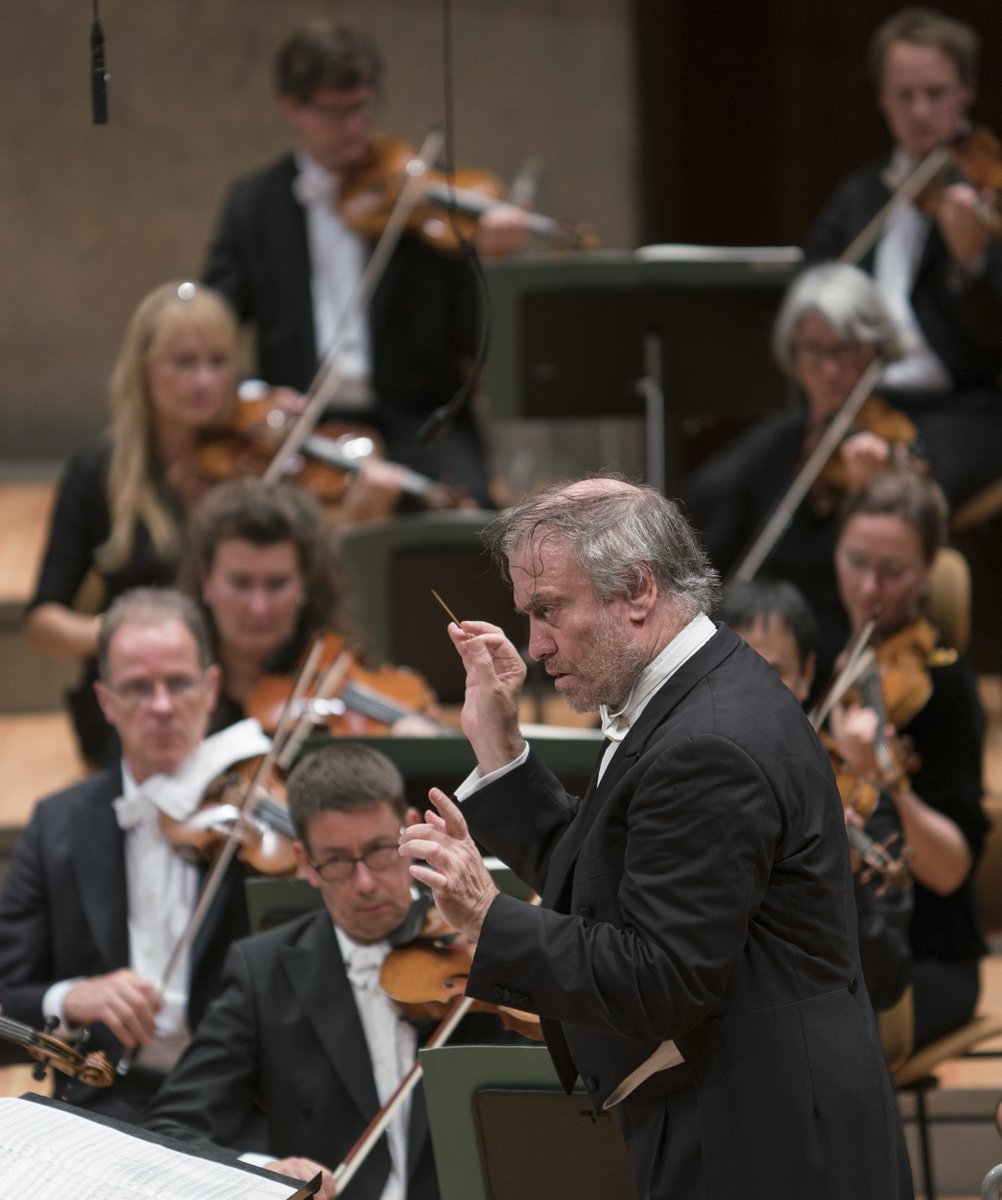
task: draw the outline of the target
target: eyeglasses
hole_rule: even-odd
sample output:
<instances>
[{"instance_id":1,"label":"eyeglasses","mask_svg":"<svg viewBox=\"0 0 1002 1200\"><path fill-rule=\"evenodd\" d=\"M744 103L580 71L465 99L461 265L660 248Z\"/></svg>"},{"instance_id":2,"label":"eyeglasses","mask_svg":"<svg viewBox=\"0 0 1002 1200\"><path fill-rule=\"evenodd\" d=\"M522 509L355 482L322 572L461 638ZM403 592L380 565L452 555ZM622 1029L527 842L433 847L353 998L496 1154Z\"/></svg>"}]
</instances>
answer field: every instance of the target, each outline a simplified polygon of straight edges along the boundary
<instances>
[{"instance_id":1,"label":"eyeglasses","mask_svg":"<svg viewBox=\"0 0 1002 1200\"><path fill-rule=\"evenodd\" d=\"M374 110L374 101L372 97L366 97L351 103L342 105L332 104L322 104L311 102L305 105L314 115L331 122L343 123L369 116Z\"/></svg>"},{"instance_id":2,"label":"eyeglasses","mask_svg":"<svg viewBox=\"0 0 1002 1200\"><path fill-rule=\"evenodd\" d=\"M895 584L906 581L913 576L921 569L921 565L910 559L893 559L872 561L865 553L846 547L838 550L838 559L844 570L853 574L862 575L872 572L879 582Z\"/></svg>"},{"instance_id":3,"label":"eyeglasses","mask_svg":"<svg viewBox=\"0 0 1002 1200\"><path fill-rule=\"evenodd\" d=\"M179 674L157 679L147 678L131 679L119 686L106 685L108 691L112 693L124 704L131 707L147 706L155 700L162 688L172 702L182 703L191 699L202 684L204 676L194 676Z\"/></svg>"},{"instance_id":4,"label":"eyeglasses","mask_svg":"<svg viewBox=\"0 0 1002 1200\"><path fill-rule=\"evenodd\" d=\"M793 355L796 360L806 365L816 366L825 361L833 361L841 366L854 363L870 348L863 343L855 341L847 341L828 344L811 341L793 343Z\"/></svg>"},{"instance_id":5,"label":"eyeglasses","mask_svg":"<svg viewBox=\"0 0 1002 1200\"><path fill-rule=\"evenodd\" d=\"M319 864L310 861L310 865L319 877L329 882L344 882L353 875L356 865L362 863L371 872L381 872L400 862L397 844L388 845L384 844L373 847L360 856L334 856Z\"/></svg>"}]
</instances>

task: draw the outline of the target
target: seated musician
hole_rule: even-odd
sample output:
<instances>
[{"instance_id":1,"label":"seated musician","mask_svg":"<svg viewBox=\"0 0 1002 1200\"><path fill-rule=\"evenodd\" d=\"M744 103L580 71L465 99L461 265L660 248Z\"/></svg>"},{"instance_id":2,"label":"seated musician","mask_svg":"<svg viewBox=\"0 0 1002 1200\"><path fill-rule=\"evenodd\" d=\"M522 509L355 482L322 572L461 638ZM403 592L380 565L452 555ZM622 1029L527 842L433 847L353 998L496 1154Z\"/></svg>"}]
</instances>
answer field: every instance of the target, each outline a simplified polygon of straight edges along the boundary
<instances>
[{"instance_id":1,"label":"seated musician","mask_svg":"<svg viewBox=\"0 0 1002 1200\"><path fill-rule=\"evenodd\" d=\"M314 637L322 631L340 639L351 653L358 654L364 639L347 614L336 538L317 503L299 487L247 479L217 486L193 514L178 584L202 605L221 672L220 695L211 725L218 730L246 716L257 716L271 733L273 725L252 702L255 687L267 675L280 675L292 680ZM402 716L396 732L432 733L431 725L419 716Z\"/></svg>"},{"instance_id":2,"label":"seated musician","mask_svg":"<svg viewBox=\"0 0 1002 1200\"><path fill-rule=\"evenodd\" d=\"M100 585L96 608L103 609L130 587L171 584L177 567L184 518L208 488L198 458L201 432L225 418L233 404L236 382L236 320L227 303L215 291L189 283L173 282L154 289L138 305L128 325L111 380L112 422L108 435L71 456L61 479L39 576L23 628L30 647L46 655L85 663L82 683L68 697L81 754L90 765L102 764L115 745L92 688L100 618L74 608L82 586L92 575Z\"/></svg>"},{"instance_id":3,"label":"seated musician","mask_svg":"<svg viewBox=\"0 0 1002 1200\"><path fill-rule=\"evenodd\" d=\"M815 669L816 622L805 600L791 583L768 581L733 582L725 588L718 616L766 660L803 705L807 701ZM913 908L910 888L891 886L888 880L857 858L853 863L861 962L868 992L876 1012L889 1008L897 1002L909 982L911 954L908 934ZM847 803L845 820L865 829L866 834L893 855L901 854L901 823L891 796L882 792L866 822Z\"/></svg>"},{"instance_id":4,"label":"seated musician","mask_svg":"<svg viewBox=\"0 0 1002 1200\"><path fill-rule=\"evenodd\" d=\"M253 737L237 751L232 735L203 740L219 682L201 615L187 597L169 590L137 589L118 597L103 619L98 642L98 699L122 746L121 762L39 802L14 851L0 899L0 1006L5 1016L37 1028L52 1018L59 1038L90 1030L89 1050L107 1050L114 1061L124 1049L137 1052L130 1071L104 1090L73 1082L68 1100L125 1120L135 1120L188 1040L216 986L230 941L247 932L242 865L231 864L191 945L168 975L168 964L191 917L204 868L183 859L160 830L159 814L184 817L202 800L197 779L248 754L263 752Z\"/></svg>"},{"instance_id":5,"label":"seated musician","mask_svg":"<svg viewBox=\"0 0 1002 1200\"><path fill-rule=\"evenodd\" d=\"M288 38L276 57L277 105L293 136L294 151L235 183L227 196L207 256L203 278L230 298L241 319L256 325L257 374L270 384L306 392L321 362L332 362L342 382L334 406L341 416L378 425L391 460L460 489L482 505L490 502L481 437L468 407L431 446L418 435L426 419L456 393L477 353L478 288L475 276L464 258L443 252L408 231L395 247L366 312L357 311L354 300L372 244L347 224L337 204L348 175L370 165L379 139L373 128L382 87L382 64L372 39L324 18L313 21ZM524 214L504 205L479 219L475 241L482 255L494 255L516 249L524 239Z\"/></svg>"},{"instance_id":6,"label":"seated musician","mask_svg":"<svg viewBox=\"0 0 1002 1200\"><path fill-rule=\"evenodd\" d=\"M884 470L845 504L836 550L836 568L840 590L854 634L873 618L875 655L881 671L884 715L859 698L833 711L832 731L837 752L853 773L880 782L891 793L900 816L915 893L911 932L916 1046L965 1023L975 1011L979 990L979 961L986 951L972 876L989 826L981 805L983 715L972 670L955 650L942 644L924 614L934 559L944 537L946 507L940 489L926 477L905 467ZM879 762L887 733L893 765Z\"/></svg>"},{"instance_id":7,"label":"seated musician","mask_svg":"<svg viewBox=\"0 0 1002 1200\"><path fill-rule=\"evenodd\" d=\"M775 321L772 347L779 366L797 387L802 403L755 424L699 467L690 480L685 499L689 518L700 533L712 563L726 577L732 573L832 422L874 359L892 362L902 353L898 331L872 280L856 268L831 264L804 272L790 285ZM888 460L913 450L914 427L872 396L864 404L847 437L835 450L765 559L761 574L793 582L807 600L819 624L818 678L828 678L835 656L847 637L848 627L835 582L833 564L837 506L845 493L859 487Z\"/></svg>"},{"instance_id":8,"label":"seated musician","mask_svg":"<svg viewBox=\"0 0 1002 1200\"><path fill-rule=\"evenodd\" d=\"M852 259L873 276L906 341L908 353L887 371L881 385L887 400L910 416L930 450L932 473L953 506L999 477L1002 453L1002 254L996 192L982 190L986 175L998 171L999 150L990 133L986 152L976 149L985 130L971 130L967 116L975 99L981 39L973 28L954 18L927 8L906 8L884 21L871 38L866 57L870 79L894 145L891 154L849 176L836 189L808 235L805 248L808 261L832 260L845 252L878 213L887 213L866 247L855 242ZM907 198L886 209L889 200L933 150L954 145L947 167L913 201Z\"/></svg>"},{"instance_id":9,"label":"seated musician","mask_svg":"<svg viewBox=\"0 0 1002 1200\"><path fill-rule=\"evenodd\" d=\"M255 1156L262 1166L306 1180L324 1169L323 1199L335 1196L330 1172L342 1161L413 1062L420 1038L414 1025L400 1015L380 984L380 967L392 948L412 940L421 929L428 904L415 898L406 860L397 853L401 825L419 817L405 806L403 777L386 757L365 745L335 744L305 756L289 777L288 803L298 837L294 850L303 875L321 894L324 907L232 946L219 992L190 1046L154 1101L144 1123L149 1129L181 1139L203 1138L231 1147L257 1112L264 1111L267 1155ZM362 1200L432 1200L439 1195L423 1097L419 1087L392 1119L387 1132L360 1167L347 1193ZM460 1039L503 1037L496 1016L466 1017Z\"/></svg>"}]
</instances>

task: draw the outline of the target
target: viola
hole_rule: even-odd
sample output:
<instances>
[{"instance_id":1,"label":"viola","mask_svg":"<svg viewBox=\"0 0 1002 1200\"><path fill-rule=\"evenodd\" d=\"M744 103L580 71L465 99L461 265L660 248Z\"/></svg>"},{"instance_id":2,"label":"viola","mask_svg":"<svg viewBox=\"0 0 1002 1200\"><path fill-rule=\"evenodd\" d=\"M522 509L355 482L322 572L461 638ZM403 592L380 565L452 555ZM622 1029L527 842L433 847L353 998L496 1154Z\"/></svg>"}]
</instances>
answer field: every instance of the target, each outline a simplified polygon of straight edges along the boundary
<instances>
[{"instance_id":1,"label":"viola","mask_svg":"<svg viewBox=\"0 0 1002 1200\"><path fill-rule=\"evenodd\" d=\"M454 253L460 249L460 239L471 241L475 234L477 221L486 211L503 204L504 189L499 177L488 171L464 169L449 175L433 171L424 171L420 197L409 214L407 228L437 249ZM416 155L416 150L404 142L381 135L376 135L366 156L343 172L337 202L338 211L345 223L361 236L371 240L380 236L386 226ZM598 245L594 235L583 226L571 226L535 212L525 212L524 221L530 233L577 248L588 249Z\"/></svg>"},{"instance_id":2,"label":"viola","mask_svg":"<svg viewBox=\"0 0 1002 1200\"><path fill-rule=\"evenodd\" d=\"M107 1087L115 1080L115 1070L103 1051L83 1052L75 1046L46 1032L40 1032L28 1025L0 1016L0 1039L22 1046L30 1057L38 1064L34 1071L35 1078L43 1079L46 1067L50 1067L68 1077L93 1087Z\"/></svg>"},{"instance_id":3,"label":"viola","mask_svg":"<svg viewBox=\"0 0 1002 1200\"><path fill-rule=\"evenodd\" d=\"M325 728L332 734L353 736L388 733L396 722L409 717L421 717L432 734L449 734L429 715L437 700L434 693L423 677L409 668L386 666L373 670L363 667L339 634L327 634L322 636L320 652L314 663L313 676L299 696L294 696L293 682L285 675L265 675L256 683L249 696L246 707L248 714L258 720L267 733L272 733L286 711L291 720Z\"/></svg>"},{"instance_id":4,"label":"viola","mask_svg":"<svg viewBox=\"0 0 1002 1200\"><path fill-rule=\"evenodd\" d=\"M199 451L199 466L210 481L219 482L246 476L263 477L299 415L276 402L277 390L253 379L240 385L238 402L228 425L205 432ZM318 425L282 463L282 477L298 484L326 505L341 502L352 479L369 459L386 459L380 436L370 426L340 422L328 422ZM394 464L393 483L430 511L469 505L469 498L457 490L398 464Z\"/></svg>"},{"instance_id":5,"label":"viola","mask_svg":"<svg viewBox=\"0 0 1002 1200\"><path fill-rule=\"evenodd\" d=\"M231 837L237 841L237 856L257 873L282 877L294 875L297 866L292 847L296 833L287 809L285 785L274 766L263 780L254 781L263 761L260 755L235 764L209 784L196 811L184 820L175 820L162 813L158 816L160 830L170 843L187 857L211 862ZM254 794L246 799L248 788L254 788Z\"/></svg>"}]
</instances>

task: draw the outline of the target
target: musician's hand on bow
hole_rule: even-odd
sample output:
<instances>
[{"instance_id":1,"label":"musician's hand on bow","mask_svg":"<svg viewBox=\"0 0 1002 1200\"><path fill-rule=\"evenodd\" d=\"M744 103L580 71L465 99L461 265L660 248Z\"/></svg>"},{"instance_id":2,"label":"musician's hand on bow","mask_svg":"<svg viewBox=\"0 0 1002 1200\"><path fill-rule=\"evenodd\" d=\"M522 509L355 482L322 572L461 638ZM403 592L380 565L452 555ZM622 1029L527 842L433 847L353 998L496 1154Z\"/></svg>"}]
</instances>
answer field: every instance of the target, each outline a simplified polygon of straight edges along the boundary
<instances>
[{"instance_id":1,"label":"musician's hand on bow","mask_svg":"<svg viewBox=\"0 0 1002 1200\"><path fill-rule=\"evenodd\" d=\"M956 265L969 276L979 273L991 241L991 232L979 212L984 204L994 205L994 194L987 188L984 197L968 183L958 183L947 187L939 200L936 217L942 236Z\"/></svg>"},{"instance_id":2,"label":"musician's hand on bow","mask_svg":"<svg viewBox=\"0 0 1002 1200\"><path fill-rule=\"evenodd\" d=\"M437 810L426 810L424 822L410 825L401 834L400 854L423 862L413 862L409 869L412 877L432 889L436 904L446 923L476 942L486 914L498 891L469 833L460 808L440 789L432 788L428 795Z\"/></svg>"},{"instance_id":3,"label":"musician's hand on bow","mask_svg":"<svg viewBox=\"0 0 1002 1200\"><path fill-rule=\"evenodd\" d=\"M890 446L885 439L869 431L860 431L847 438L842 444L839 451L846 469L848 489L851 493L861 490L888 461L891 454Z\"/></svg>"},{"instance_id":4,"label":"musician's hand on bow","mask_svg":"<svg viewBox=\"0 0 1002 1200\"><path fill-rule=\"evenodd\" d=\"M319 1172L323 1175L320 1189L316 1194L317 1200L335 1200L336 1194L332 1174L327 1168L309 1158L294 1156L267 1163L265 1169L305 1183L315 1177Z\"/></svg>"},{"instance_id":5,"label":"musician's hand on bow","mask_svg":"<svg viewBox=\"0 0 1002 1200\"><path fill-rule=\"evenodd\" d=\"M521 208L512 204L498 203L483 213L478 220L474 240L475 247L479 256L486 260L496 260L507 256L523 248L529 237L527 213Z\"/></svg>"},{"instance_id":6,"label":"musician's hand on bow","mask_svg":"<svg viewBox=\"0 0 1002 1200\"><path fill-rule=\"evenodd\" d=\"M466 690L461 719L462 730L474 749L481 772L486 774L510 763L522 753L525 744L519 729L519 700L526 673L526 667L519 653L500 628L485 622L463 621L461 627L451 622L448 632L466 667Z\"/></svg>"},{"instance_id":7,"label":"musician's hand on bow","mask_svg":"<svg viewBox=\"0 0 1002 1200\"><path fill-rule=\"evenodd\" d=\"M104 1023L125 1047L130 1048L147 1044L154 1035L156 1015L162 1006L162 1000L154 985L126 967L110 973L82 980L71 988L65 996L63 1007L64 1018L71 1025L88 1026L98 1022Z\"/></svg>"},{"instance_id":8,"label":"musician's hand on bow","mask_svg":"<svg viewBox=\"0 0 1002 1200\"><path fill-rule=\"evenodd\" d=\"M878 775L878 767L875 752L875 747L879 730L879 717L873 709L857 705L837 706L832 710L830 721L832 734L838 753L849 771L866 779L875 779Z\"/></svg>"}]
</instances>

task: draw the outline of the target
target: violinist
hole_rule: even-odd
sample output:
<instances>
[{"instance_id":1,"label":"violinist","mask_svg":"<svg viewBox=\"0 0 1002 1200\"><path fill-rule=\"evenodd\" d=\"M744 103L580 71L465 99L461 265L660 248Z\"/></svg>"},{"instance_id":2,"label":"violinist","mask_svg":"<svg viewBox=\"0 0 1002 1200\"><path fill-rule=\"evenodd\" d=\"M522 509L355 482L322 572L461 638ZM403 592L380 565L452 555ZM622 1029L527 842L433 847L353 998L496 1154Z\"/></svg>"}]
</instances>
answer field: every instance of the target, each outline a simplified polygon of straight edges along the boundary
<instances>
[{"instance_id":1,"label":"violinist","mask_svg":"<svg viewBox=\"0 0 1002 1200\"><path fill-rule=\"evenodd\" d=\"M998 478L1002 451L1002 396L998 384L1002 363L1002 244L991 233L980 210L998 205L998 193L978 188L982 170L965 170L964 140L969 134L968 113L976 97L980 36L965 23L928 8L906 8L884 22L873 35L868 50L869 75L894 145L890 156L862 168L838 186L808 236L805 249L810 262L840 257L927 155L941 146L953 146L958 173L950 169L928 189L890 210L874 246L864 252L859 264L872 275L905 337L909 353L886 373L884 395L914 421L933 453L931 468L952 506Z\"/></svg>"},{"instance_id":2,"label":"violinist","mask_svg":"<svg viewBox=\"0 0 1002 1200\"><path fill-rule=\"evenodd\" d=\"M269 731L274 725L258 708L256 688L267 676L285 676L291 682L314 637L323 631L340 639L351 654L358 655L364 638L349 616L335 536L314 499L293 485L247 479L217 486L192 516L179 583L202 607L221 672L220 696L212 719L212 728L221 729L248 716L258 718ZM433 730L422 717L402 717L398 732L429 733Z\"/></svg>"},{"instance_id":3,"label":"violinist","mask_svg":"<svg viewBox=\"0 0 1002 1200\"><path fill-rule=\"evenodd\" d=\"M833 713L832 730L837 751L852 771L865 778L885 780L898 807L915 895L911 930L916 1046L964 1023L974 1012L979 992L979 960L986 952L972 878L989 825L981 807L983 717L971 668L954 650L941 644L923 615L933 561L945 533L945 505L940 491L930 480L908 469L886 470L847 502L836 549L836 567L840 589L854 632L875 616L875 657L889 683L903 671L916 675L929 699L913 713L916 703L900 704L899 728L887 729L884 717L857 698ZM899 769L889 779L877 756L885 734ZM895 719L894 701L887 686L887 718ZM897 690L906 696L914 689L900 685Z\"/></svg>"},{"instance_id":4,"label":"violinist","mask_svg":"<svg viewBox=\"0 0 1002 1200\"><path fill-rule=\"evenodd\" d=\"M184 1140L204 1137L226 1148L237 1145L240 1132L263 1109L267 1134L253 1161L301 1180L324 1170L323 1199L334 1196L329 1173L345 1156L415 1058L419 1031L396 1011L379 984L380 967L393 947L406 944L421 930L427 904L416 899L406 864L396 849L402 825L418 817L405 805L403 780L395 766L376 750L358 744L334 744L306 756L290 775L287 799L298 836L294 849L303 874L322 897L324 907L232 946L220 989L195 1038L154 1101L144 1123L154 1131ZM417 1089L352 1181L349 1193L363 1200L435 1200L438 1190L422 1092ZM457 1040L497 1040L502 1036L496 1016L465 1017Z\"/></svg>"},{"instance_id":5,"label":"violinist","mask_svg":"<svg viewBox=\"0 0 1002 1200\"><path fill-rule=\"evenodd\" d=\"M778 364L797 388L799 403L752 426L700 466L690 479L685 498L688 516L699 532L712 563L724 576L729 575L871 363L897 361L902 351L898 330L873 281L864 272L846 265L828 264L803 272L789 287L773 326L773 351ZM923 454L913 426L875 396L867 399L847 436L818 477L764 563L761 574L790 581L804 594L819 624L818 676L828 678L835 656L846 640L848 627L835 582L833 563L837 508L845 492L857 489L889 460Z\"/></svg>"},{"instance_id":6,"label":"violinist","mask_svg":"<svg viewBox=\"0 0 1002 1200\"><path fill-rule=\"evenodd\" d=\"M816 622L805 600L791 583L755 581L730 583L724 590L718 616L767 661L803 706L811 690L815 668ZM862 861L854 863L854 885L862 969L871 1001L877 1013L896 1004L909 981L911 956L909 934L912 909L911 889L892 886ZM900 818L889 794L883 792L866 822L847 806L845 820L857 822L870 838L900 854L902 833Z\"/></svg>"},{"instance_id":7,"label":"violinist","mask_svg":"<svg viewBox=\"0 0 1002 1200\"><path fill-rule=\"evenodd\" d=\"M390 459L462 490L482 505L490 503L481 437L468 411L432 446L423 445L416 436L425 419L457 391L477 350L477 288L468 264L406 233L397 245L366 314L354 312L352 301L372 246L343 221L337 202L339 190L352 172L370 161L382 84L382 62L371 38L326 19L316 19L290 36L275 60L278 106L294 140L293 153L235 183L226 199L205 263L204 279L229 297L242 320L256 324L257 373L270 384L306 391L319 365L334 349L343 386L334 404L339 414L378 425ZM522 241L522 214L507 206L484 215L478 225L477 246L485 256L513 249Z\"/></svg>"},{"instance_id":8,"label":"violinist","mask_svg":"<svg viewBox=\"0 0 1002 1200\"><path fill-rule=\"evenodd\" d=\"M171 282L154 289L140 302L129 323L111 379L112 425L106 437L71 456L60 481L39 576L25 618L24 633L30 647L51 657L80 661L85 666L80 686L67 697L82 757L92 766L102 764L115 748L92 687L100 618L73 607L83 586L93 578L100 584L96 607L102 609L131 587L172 584L180 553L183 521L208 487L197 460L200 433L225 418L234 400L236 384L236 320L225 299L209 289L187 282Z\"/></svg>"},{"instance_id":9,"label":"violinist","mask_svg":"<svg viewBox=\"0 0 1002 1200\"><path fill-rule=\"evenodd\" d=\"M104 617L98 642L99 700L122 745L121 761L38 803L15 848L0 900L0 1006L6 1016L37 1028L50 1018L57 1023L56 1036L67 1038L90 1030L89 1048L106 1050L114 1062L124 1048L140 1048L129 1073L104 1090L73 1083L69 1101L133 1122L183 1048L215 989L229 942L247 932L242 866L232 865L182 966L160 986L169 956L193 910L202 870L181 858L160 831L158 816L168 803L167 792L195 809L202 792L190 782L205 756L214 754L213 739L203 740L219 683L204 625L195 606L181 593L139 588L118 597Z\"/></svg>"}]
</instances>

